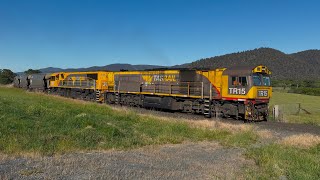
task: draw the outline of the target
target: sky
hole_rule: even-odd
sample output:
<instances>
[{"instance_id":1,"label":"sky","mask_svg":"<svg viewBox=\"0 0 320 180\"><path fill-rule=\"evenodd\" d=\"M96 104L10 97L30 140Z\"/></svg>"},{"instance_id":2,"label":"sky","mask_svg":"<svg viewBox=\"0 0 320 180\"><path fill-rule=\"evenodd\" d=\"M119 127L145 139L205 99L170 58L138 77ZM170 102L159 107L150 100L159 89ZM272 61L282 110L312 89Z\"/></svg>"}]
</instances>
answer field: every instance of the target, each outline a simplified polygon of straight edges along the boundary
<instances>
[{"instance_id":1,"label":"sky","mask_svg":"<svg viewBox=\"0 0 320 180\"><path fill-rule=\"evenodd\" d=\"M320 1L296 0L176 0L40 0L0 0L0 69L8 68L15 72L23 71L30 68L35 69L48 67L75 68L106 65L116 63L163 65L167 66L191 62L199 59L262 47L271 47L287 53L291 53L309 49L320 49Z\"/></svg>"}]
</instances>

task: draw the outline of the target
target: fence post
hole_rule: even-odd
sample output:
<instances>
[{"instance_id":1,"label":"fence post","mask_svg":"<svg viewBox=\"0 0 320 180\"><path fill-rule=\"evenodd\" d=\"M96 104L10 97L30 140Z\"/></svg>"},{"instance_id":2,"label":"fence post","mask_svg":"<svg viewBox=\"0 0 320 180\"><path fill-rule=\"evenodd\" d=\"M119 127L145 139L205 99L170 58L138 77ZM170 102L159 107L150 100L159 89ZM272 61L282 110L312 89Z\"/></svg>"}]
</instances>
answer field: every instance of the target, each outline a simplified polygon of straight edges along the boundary
<instances>
[{"instance_id":1,"label":"fence post","mask_svg":"<svg viewBox=\"0 0 320 180\"><path fill-rule=\"evenodd\" d=\"M273 111L274 119L274 120L278 120L279 116L279 105L274 105Z\"/></svg>"}]
</instances>

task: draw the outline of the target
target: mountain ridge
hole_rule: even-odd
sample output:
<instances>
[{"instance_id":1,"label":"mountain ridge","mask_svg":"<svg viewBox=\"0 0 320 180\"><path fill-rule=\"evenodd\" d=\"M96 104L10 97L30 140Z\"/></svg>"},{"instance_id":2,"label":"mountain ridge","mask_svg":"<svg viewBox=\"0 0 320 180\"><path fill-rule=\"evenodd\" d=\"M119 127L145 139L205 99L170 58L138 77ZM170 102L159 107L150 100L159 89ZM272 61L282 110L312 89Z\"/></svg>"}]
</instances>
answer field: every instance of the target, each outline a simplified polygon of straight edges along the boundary
<instances>
[{"instance_id":1,"label":"mountain ridge","mask_svg":"<svg viewBox=\"0 0 320 180\"><path fill-rule=\"evenodd\" d=\"M236 66L251 65L266 65L271 70L273 79L296 79L300 80L307 79L320 79L320 50L316 49L312 49L289 54L287 54L279 50L265 47L222 55L212 57L204 58L188 63L172 66L148 65L143 64L141 65L134 65L122 63L111 64L104 66L94 66L86 68L69 68L65 69L53 67L50 67L39 69L42 73L60 72L81 71L95 71L106 70L110 71L131 70L160 69L158 68L191 68L210 69Z\"/></svg>"},{"instance_id":2,"label":"mountain ridge","mask_svg":"<svg viewBox=\"0 0 320 180\"><path fill-rule=\"evenodd\" d=\"M320 50L311 50L301 51L296 53L288 54L272 48L258 48L256 49L239 52L224 55L201 59L190 63L180 65L175 67L192 68L216 68L248 65L266 65L273 73L273 78L278 79L308 79L312 78L319 79L320 71L320 66L316 65L320 64Z\"/></svg>"},{"instance_id":3,"label":"mountain ridge","mask_svg":"<svg viewBox=\"0 0 320 180\"><path fill-rule=\"evenodd\" d=\"M38 69L39 70L44 73L61 72L81 71L103 71L103 70L107 71L111 71L130 70L142 70L146 69L163 68L167 66L153 65L148 65L142 64L134 65L123 63L113 63L115 64L111 64L103 66L93 66L85 68L64 68L50 67ZM21 71L20 73L22 73Z\"/></svg>"}]
</instances>

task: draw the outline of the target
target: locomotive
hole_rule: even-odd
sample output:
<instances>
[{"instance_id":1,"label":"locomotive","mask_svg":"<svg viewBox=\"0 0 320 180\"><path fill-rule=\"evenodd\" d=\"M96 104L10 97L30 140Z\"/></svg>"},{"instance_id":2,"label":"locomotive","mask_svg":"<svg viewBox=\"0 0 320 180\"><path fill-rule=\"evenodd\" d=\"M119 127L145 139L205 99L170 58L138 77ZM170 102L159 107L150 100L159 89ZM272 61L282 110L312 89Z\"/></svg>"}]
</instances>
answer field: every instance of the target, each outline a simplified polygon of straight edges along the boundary
<instances>
[{"instance_id":1,"label":"locomotive","mask_svg":"<svg viewBox=\"0 0 320 180\"><path fill-rule=\"evenodd\" d=\"M158 69L139 71L104 71L82 72L59 72L50 74L30 75L26 77L19 77L14 81L16 87L20 87L48 92L48 93L68 97L111 104L115 104L139 107L150 108L172 111L201 114L208 118L215 116L231 117L237 119L242 119L246 121L256 121L267 120L268 114L268 104L272 94L272 88L270 82L270 71L266 66L261 65L257 66L241 66L229 68L219 68L211 70L183 69Z\"/></svg>"}]
</instances>

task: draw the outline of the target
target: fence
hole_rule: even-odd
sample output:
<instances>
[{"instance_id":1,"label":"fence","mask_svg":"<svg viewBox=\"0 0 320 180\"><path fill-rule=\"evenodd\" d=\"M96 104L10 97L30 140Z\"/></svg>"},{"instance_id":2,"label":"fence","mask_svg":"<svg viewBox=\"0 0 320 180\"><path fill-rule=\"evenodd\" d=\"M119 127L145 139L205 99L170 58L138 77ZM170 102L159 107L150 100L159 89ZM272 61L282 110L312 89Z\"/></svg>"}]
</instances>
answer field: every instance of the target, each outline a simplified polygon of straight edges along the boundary
<instances>
[{"instance_id":1,"label":"fence","mask_svg":"<svg viewBox=\"0 0 320 180\"><path fill-rule=\"evenodd\" d=\"M320 105L316 104L300 103L292 103L290 104L280 104L270 107L270 116L272 120L283 122L293 122L308 123L318 125L320 125Z\"/></svg>"}]
</instances>

